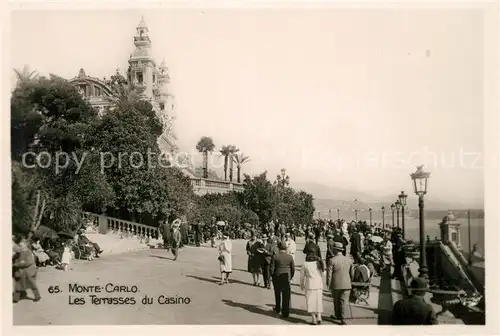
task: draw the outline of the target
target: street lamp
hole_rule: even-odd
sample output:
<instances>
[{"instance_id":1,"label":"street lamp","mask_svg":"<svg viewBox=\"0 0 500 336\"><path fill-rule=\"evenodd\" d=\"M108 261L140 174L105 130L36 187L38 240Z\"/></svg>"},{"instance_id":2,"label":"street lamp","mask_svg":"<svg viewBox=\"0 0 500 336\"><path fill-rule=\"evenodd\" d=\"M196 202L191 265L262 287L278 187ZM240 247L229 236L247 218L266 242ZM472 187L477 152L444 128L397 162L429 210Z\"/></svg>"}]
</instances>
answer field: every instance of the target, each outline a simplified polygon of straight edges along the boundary
<instances>
[{"instance_id":1,"label":"street lamp","mask_svg":"<svg viewBox=\"0 0 500 336\"><path fill-rule=\"evenodd\" d=\"M385 207L383 206L381 207L382 215L382 229L385 229Z\"/></svg>"},{"instance_id":2,"label":"street lamp","mask_svg":"<svg viewBox=\"0 0 500 336\"><path fill-rule=\"evenodd\" d=\"M399 225L399 211L401 207L399 200L398 200L394 203L395 205L396 211L397 225L398 230L400 226Z\"/></svg>"},{"instance_id":3,"label":"street lamp","mask_svg":"<svg viewBox=\"0 0 500 336\"><path fill-rule=\"evenodd\" d=\"M398 197L400 202L402 211L401 210L402 220L402 234L404 240L405 238L405 221L404 219L407 196L404 192L405 191L401 191L401 193Z\"/></svg>"},{"instance_id":4,"label":"street lamp","mask_svg":"<svg viewBox=\"0 0 500 336\"><path fill-rule=\"evenodd\" d=\"M331 209L329 209L329 216L330 222L332 220Z\"/></svg>"},{"instance_id":5,"label":"street lamp","mask_svg":"<svg viewBox=\"0 0 500 336\"><path fill-rule=\"evenodd\" d=\"M394 203L392 205L391 203L390 209L391 207L392 217L392 227L393 229L395 225L394 224L395 221L393 220L395 219L394 215L395 211L395 207L396 207Z\"/></svg>"},{"instance_id":6,"label":"street lamp","mask_svg":"<svg viewBox=\"0 0 500 336\"><path fill-rule=\"evenodd\" d=\"M340 220L340 214L339 216L340 209L337 208L337 219Z\"/></svg>"},{"instance_id":7,"label":"street lamp","mask_svg":"<svg viewBox=\"0 0 500 336\"><path fill-rule=\"evenodd\" d=\"M357 217L358 219L357 213L358 215L358 211L359 210L355 209L354 208L355 220L357 223Z\"/></svg>"},{"instance_id":8,"label":"street lamp","mask_svg":"<svg viewBox=\"0 0 500 336\"><path fill-rule=\"evenodd\" d=\"M369 208L369 212L370 226L372 226L372 208Z\"/></svg>"},{"instance_id":9,"label":"street lamp","mask_svg":"<svg viewBox=\"0 0 500 336\"><path fill-rule=\"evenodd\" d=\"M417 166L417 169L415 173L410 174L412 180L414 184L414 193L418 196L419 216L419 227L420 249L420 261L419 276L427 279L428 275L425 244L424 213L424 196L427 192L427 181L430 175L430 173L423 171L423 165L420 166Z\"/></svg>"}]
</instances>

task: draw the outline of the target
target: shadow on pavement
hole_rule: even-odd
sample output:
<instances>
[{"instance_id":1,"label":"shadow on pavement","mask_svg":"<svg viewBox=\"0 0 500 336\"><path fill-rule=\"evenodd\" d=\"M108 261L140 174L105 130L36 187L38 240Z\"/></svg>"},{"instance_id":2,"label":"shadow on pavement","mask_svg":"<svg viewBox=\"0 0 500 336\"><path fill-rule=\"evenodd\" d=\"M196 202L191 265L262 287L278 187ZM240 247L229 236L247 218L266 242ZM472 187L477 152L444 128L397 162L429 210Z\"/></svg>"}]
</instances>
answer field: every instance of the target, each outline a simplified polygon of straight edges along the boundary
<instances>
[{"instance_id":1,"label":"shadow on pavement","mask_svg":"<svg viewBox=\"0 0 500 336\"><path fill-rule=\"evenodd\" d=\"M392 301L392 289L391 282L390 273L386 271L380 275L380 281L379 294L378 307L376 311L378 315L378 319L377 324L380 325L391 325L391 318L393 302ZM391 310L386 309L391 306ZM383 307L388 307L384 310Z\"/></svg>"},{"instance_id":2,"label":"shadow on pavement","mask_svg":"<svg viewBox=\"0 0 500 336\"><path fill-rule=\"evenodd\" d=\"M220 278L215 278L215 276L212 280L212 278L208 278L202 277L191 275L186 275L186 277L187 277L203 281L214 283L218 283L220 282Z\"/></svg>"},{"instance_id":3,"label":"shadow on pavement","mask_svg":"<svg viewBox=\"0 0 500 336\"><path fill-rule=\"evenodd\" d=\"M299 316L304 316L308 317L312 315L307 312L308 311L292 308L290 308L290 314L301 315ZM274 306L274 304L266 304L266 306L273 308Z\"/></svg>"},{"instance_id":4,"label":"shadow on pavement","mask_svg":"<svg viewBox=\"0 0 500 336\"><path fill-rule=\"evenodd\" d=\"M252 284L247 282L239 281L241 280L233 279L229 278L229 284L234 283L241 284L249 286L252 286ZM220 277L216 277L214 276L211 278L220 280Z\"/></svg>"},{"instance_id":5,"label":"shadow on pavement","mask_svg":"<svg viewBox=\"0 0 500 336\"><path fill-rule=\"evenodd\" d=\"M172 261L174 260L173 256L172 258L162 256L154 255L150 255L150 257L162 259L168 260L172 260Z\"/></svg>"},{"instance_id":6,"label":"shadow on pavement","mask_svg":"<svg viewBox=\"0 0 500 336\"><path fill-rule=\"evenodd\" d=\"M281 318L278 314L277 314L271 309L269 310L263 309L257 306L243 303L235 302L231 300L227 300L223 299L222 301L229 306L234 307L241 308L246 310L252 313L268 316L270 317ZM308 322L304 320L289 316L288 318L282 318L284 320L293 323L298 323L307 324ZM296 313L294 309L291 309L291 314Z\"/></svg>"}]
</instances>

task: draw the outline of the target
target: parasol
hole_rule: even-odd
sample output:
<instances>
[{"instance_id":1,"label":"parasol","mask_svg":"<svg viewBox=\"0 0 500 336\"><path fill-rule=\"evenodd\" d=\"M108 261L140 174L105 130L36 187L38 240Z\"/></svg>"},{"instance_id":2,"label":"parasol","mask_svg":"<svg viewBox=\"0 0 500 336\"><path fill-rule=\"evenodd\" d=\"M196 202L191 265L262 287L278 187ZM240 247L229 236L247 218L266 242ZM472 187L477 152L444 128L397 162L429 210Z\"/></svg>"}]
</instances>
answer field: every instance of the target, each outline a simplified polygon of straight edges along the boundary
<instances>
[{"instance_id":1,"label":"parasol","mask_svg":"<svg viewBox=\"0 0 500 336\"><path fill-rule=\"evenodd\" d=\"M59 238L59 236L56 231L44 225L40 225L36 231L35 230L35 234L38 238L43 239L47 238L50 239L55 239Z\"/></svg>"},{"instance_id":2,"label":"parasol","mask_svg":"<svg viewBox=\"0 0 500 336\"><path fill-rule=\"evenodd\" d=\"M76 234L68 231L62 231L58 233L59 237L63 239L72 239L74 238Z\"/></svg>"},{"instance_id":3,"label":"parasol","mask_svg":"<svg viewBox=\"0 0 500 336\"><path fill-rule=\"evenodd\" d=\"M383 240L383 238L379 236L374 236L370 237L370 240L375 243L381 243Z\"/></svg>"},{"instance_id":4,"label":"parasol","mask_svg":"<svg viewBox=\"0 0 500 336\"><path fill-rule=\"evenodd\" d=\"M219 226L224 226L227 224L223 221L218 221L216 224Z\"/></svg>"}]
</instances>

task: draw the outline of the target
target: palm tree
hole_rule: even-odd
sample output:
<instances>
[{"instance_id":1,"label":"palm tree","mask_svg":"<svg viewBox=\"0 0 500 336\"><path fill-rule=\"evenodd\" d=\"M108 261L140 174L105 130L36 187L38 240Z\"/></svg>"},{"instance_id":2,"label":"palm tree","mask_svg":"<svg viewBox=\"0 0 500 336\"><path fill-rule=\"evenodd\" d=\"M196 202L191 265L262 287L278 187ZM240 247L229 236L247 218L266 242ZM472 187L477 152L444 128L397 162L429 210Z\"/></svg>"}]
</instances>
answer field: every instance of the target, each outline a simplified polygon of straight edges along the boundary
<instances>
[{"instance_id":1,"label":"palm tree","mask_svg":"<svg viewBox=\"0 0 500 336\"><path fill-rule=\"evenodd\" d=\"M240 183L241 183L241 165L251 160L249 156L246 156L242 153L237 153L233 158L234 163L236 163L237 169L237 182Z\"/></svg>"},{"instance_id":2,"label":"palm tree","mask_svg":"<svg viewBox=\"0 0 500 336\"><path fill-rule=\"evenodd\" d=\"M39 74L36 70L31 71L28 65L24 65L23 69L21 70L17 69L13 69L17 77L17 81L18 85L20 85L25 84L37 78Z\"/></svg>"},{"instance_id":3,"label":"palm tree","mask_svg":"<svg viewBox=\"0 0 500 336\"><path fill-rule=\"evenodd\" d=\"M224 158L224 180L227 181L227 175L228 165L230 153L231 146L230 145L226 145L221 147L220 153Z\"/></svg>"},{"instance_id":4,"label":"palm tree","mask_svg":"<svg viewBox=\"0 0 500 336\"><path fill-rule=\"evenodd\" d=\"M234 159L233 161L234 155L240 150L233 145L232 145L230 146L229 147L229 162L230 166L229 171L229 179L231 183L233 180L233 167Z\"/></svg>"},{"instance_id":5,"label":"palm tree","mask_svg":"<svg viewBox=\"0 0 500 336\"><path fill-rule=\"evenodd\" d=\"M211 137L202 136L198 142L196 146L196 148L199 152L203 154L203 178L208 178L208 153L213 151L215 147L214 143Z\"/></svg>"}]
</instances>

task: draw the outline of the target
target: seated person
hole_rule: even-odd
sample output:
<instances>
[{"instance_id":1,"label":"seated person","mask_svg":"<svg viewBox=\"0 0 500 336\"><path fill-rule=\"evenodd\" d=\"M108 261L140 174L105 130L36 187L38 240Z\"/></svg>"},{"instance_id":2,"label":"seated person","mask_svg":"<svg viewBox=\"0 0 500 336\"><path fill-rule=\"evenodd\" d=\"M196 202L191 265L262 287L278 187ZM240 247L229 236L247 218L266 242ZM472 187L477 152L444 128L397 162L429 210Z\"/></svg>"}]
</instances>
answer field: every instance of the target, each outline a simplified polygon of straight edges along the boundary
<instances>
[{"instance_id":1,"label":"seated person","mask_svg":"<svg viewBox=\"0 0 500 336\"><path fill-rule=\"evenodd\" d=\"M61 256L56 250L56 248L55 248L50 245L49 246L45 251L49 257L50 259L50 264L53 265L59 265L61 262Z\"/></svg>"},{"instance_id":2,"label":"seated person","mask_svg":"<svg viewBox=\"0 0 500 336\"><path fill-rule=\"evenodd\" d=\"M44 267L45 267L50 258L45 252L40 243L40 239L36 236L33 240L32 246L32 251L35 256L37 262L39 266Z\"/></svg>"},{"instance_id":3,"label":"seated person","mask_svg":"<svg viewBox=\"0 0 500 336\"><path fill-rule=\"evenodd\" d=\"M99 257L99 256L103 251L99 246L97 243L91 242L82 231L78 236L78 244L80 247L87 248L91 248L90 254Z\"/></svg>"}]
</instances>

